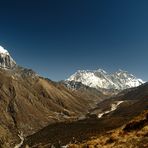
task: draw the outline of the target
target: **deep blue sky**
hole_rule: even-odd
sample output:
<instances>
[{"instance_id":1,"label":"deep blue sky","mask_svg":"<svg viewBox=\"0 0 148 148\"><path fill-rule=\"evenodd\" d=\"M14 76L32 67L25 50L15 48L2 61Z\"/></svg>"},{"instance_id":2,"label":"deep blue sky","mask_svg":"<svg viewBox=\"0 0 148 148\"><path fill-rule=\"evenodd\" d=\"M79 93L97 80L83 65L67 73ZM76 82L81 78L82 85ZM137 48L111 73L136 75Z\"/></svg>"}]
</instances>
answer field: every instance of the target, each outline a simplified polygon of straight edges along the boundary
<instances>
[{"instance_id":1,"label":"deep blue sky","mask_svg":"<svg viewBox=\"0 0 148 148\"><path fill-rule=\"evenodd\" d=\"M40 74L53 80L59 80L64 79L79 69L93 69L102 68L108 72L112 72L121 69L126 70L145 80L148 80L148 4L148 0L0 0L0 45L4 46L11 54L18 64L33 69Z\"/></svg>"}]
</instances>

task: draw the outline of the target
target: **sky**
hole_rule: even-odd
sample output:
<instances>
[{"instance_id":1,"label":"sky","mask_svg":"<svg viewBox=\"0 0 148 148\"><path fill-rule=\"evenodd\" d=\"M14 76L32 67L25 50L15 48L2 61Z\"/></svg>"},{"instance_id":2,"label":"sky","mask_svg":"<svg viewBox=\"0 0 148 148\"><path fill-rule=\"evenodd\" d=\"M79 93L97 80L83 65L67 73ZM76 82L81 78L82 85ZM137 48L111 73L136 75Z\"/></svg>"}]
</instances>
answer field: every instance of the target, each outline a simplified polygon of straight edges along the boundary
<instances>
[{"instance_id":1,"label":"sky","mask_svg":"<svg viewBox=\"0 0 148 148\"><path fill-rule=\"evenodd\" d=\"M7 49L18 64L28 68L31 68L41 75L50 79L57 81L65 79L78 70L87 70L85 69L93 70L101 68L110 73L118 70L119 69L125 70L146 81L148 80L148 4L148 0L12 0L0 0L0 45Z\"/></svg>"}]
</instances>

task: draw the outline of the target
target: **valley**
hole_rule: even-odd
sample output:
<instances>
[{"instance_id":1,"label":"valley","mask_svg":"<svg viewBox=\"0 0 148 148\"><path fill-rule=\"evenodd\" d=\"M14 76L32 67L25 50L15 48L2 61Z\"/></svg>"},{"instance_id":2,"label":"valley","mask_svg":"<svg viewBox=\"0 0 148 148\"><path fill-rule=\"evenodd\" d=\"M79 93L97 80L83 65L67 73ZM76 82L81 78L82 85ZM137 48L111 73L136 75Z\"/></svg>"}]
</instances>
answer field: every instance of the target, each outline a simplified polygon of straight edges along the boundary
<instances>
[{"instance_id":1,"label":"valley","mask_svg":"<svg viewBox=\"0 0 148 148\"><path fill-rule=\"evenodd\" d=\"M28 69L21 66L17 65L10 55L8 51L0 49L0 60L1 64L0 73L0 117L0 147L5 148L22 148L20 147L28 148L47 148L54 147L56 148L64 146L69 147L80 147L84 145L93 145L91 139L98 139L98 137L106 137L107 132L114 131L111 133L116 133L116 129L120 129L122 133L121 127L128 125L130 122L141 114L147 112L148 108L148 84L141 80L126 72L121 71L115 74L111 75L106 74L106 72L102 70L93 71L79 71L79 77L77 74L66 80L55 82L47 78L42 77L31 69ZM95 76L97 80L93 80L90 85L85 85L84 81L78 81L81 80L90 81L90 79L86 79L86 76L91 74ZM147 138L147 127L144 131L145 138ZM147 126L147 120L144 120L144 124L142 127ZM102 84L108 85L108 87L104 86L102 88ZM101 142L96 140L98 146ZM100 79L100 85L96 82ZM97 84L96 88L91 85ZM116 83L116 85L111 85L110 83ZM112 78L113 82L108 78ZM134 84L132 85L126 85L128 84ZM101 146L105 146L105 143ZM109 134L110 137L112 134Z\"/></svg>"}]
</instances>

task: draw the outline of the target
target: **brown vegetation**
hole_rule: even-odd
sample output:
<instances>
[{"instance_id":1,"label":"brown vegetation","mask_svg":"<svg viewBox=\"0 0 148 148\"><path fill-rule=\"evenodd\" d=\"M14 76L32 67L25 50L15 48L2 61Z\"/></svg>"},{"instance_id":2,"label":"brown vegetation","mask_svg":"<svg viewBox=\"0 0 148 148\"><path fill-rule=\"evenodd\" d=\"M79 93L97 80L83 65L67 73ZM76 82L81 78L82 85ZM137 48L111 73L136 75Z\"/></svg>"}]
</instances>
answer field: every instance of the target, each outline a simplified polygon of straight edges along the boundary
<instances>
[{"instance_id":1,"label":"brown vegetation","mask_svg":"<svg viewBox=\"0 0 148 148\"><path fill-rule=\"evenodd\" d=\"M20 130L23 134L25 136L32 134L46 126L50 124L65 121L70 121L75 120L84 115L95 105L96 100L100 101L100 96L96 96L93 101L93 97L88 94L81 94L79 91L75 92L68 89L61 84L42 78L37 75L32 71L19 67L15 68L17 69L11 70L6 70L0 69L0 127L1 131L0 140L0 146L4 145L3 144L3 140L6 144L7 139L11 139L10 137L17 139L12 141L12 147L15 143L19 143L15 140L19 141L19 137L17 135Z\"/></svg>"},{"instance_id":2,"label":"brown vegetation","mask_svg":"<svg viewBox=\"0 0 148 148\"><path fill-rule=\"evenodd\" d=\"M96 137L92 140L89 140L82 143L76 144L69 144L68 148L106 148L124 148L128 147L133 148L147 148L148 146L148 120L147 115L148 117L148 111L146 111L140 115L125 125L120 128L110 131L101 136Z\"/></svg>"}]
</instances>

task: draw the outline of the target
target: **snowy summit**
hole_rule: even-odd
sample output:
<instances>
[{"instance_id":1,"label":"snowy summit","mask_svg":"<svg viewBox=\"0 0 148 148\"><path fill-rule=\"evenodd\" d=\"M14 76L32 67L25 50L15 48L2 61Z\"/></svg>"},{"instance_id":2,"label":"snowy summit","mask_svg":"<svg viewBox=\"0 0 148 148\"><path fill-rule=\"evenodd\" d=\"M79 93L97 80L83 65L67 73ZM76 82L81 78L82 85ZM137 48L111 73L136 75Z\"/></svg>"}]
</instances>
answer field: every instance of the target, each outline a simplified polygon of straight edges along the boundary
<instances>
[{"instance_id":1,"label":"snowy summit","mask_svg":"<svg viewBox=\"0 0 148 148\"><path fill-rule=\"evenodd\" d=\"M91 87L99 89L99 88L110 89L116 89L121 90L133 87L136 87L144 83L145 82L137 78L131 74L130 74L126 71L124 71L120 70L112 74L109 74L105 71L101 69L97 69L99 70L80 70L75 73L69 77L66 81L71 81L80 82L85 85Z\"/></svg>"},{"instance_id":2,"label":"snowy summit","mask_svg":"<svg viewBox=\"0 0 148 148\"><path fill-rule=\"evenodd\" d=\"M7 54L8 55L9 54L7 50L5 49L3 48L5 47L0 46L0 54Z\"/></svg>"},{"instance_id":3,"label":"snowy summit","mask_svg":"<svg viewBox=\"0 0 148 148\"><path fill-rule=\"evenodd\" d=\"M16 63L10 55L9 53L4 47L0 46L0 68L9 69L11 69L15 67Z\"/></svg>"}]
</instances>

